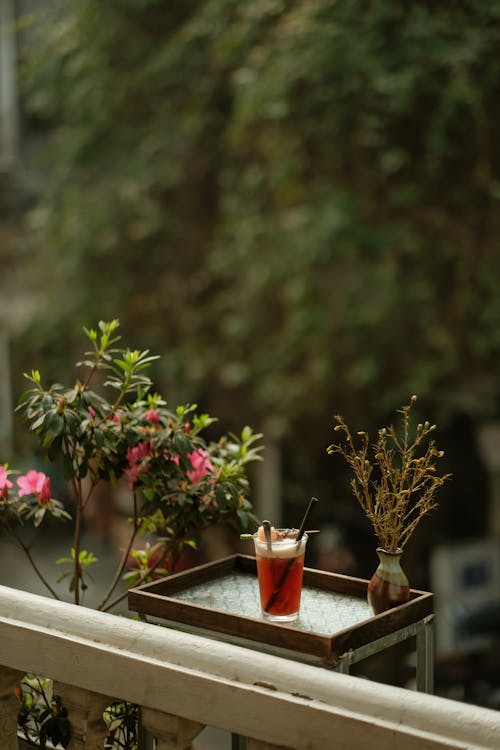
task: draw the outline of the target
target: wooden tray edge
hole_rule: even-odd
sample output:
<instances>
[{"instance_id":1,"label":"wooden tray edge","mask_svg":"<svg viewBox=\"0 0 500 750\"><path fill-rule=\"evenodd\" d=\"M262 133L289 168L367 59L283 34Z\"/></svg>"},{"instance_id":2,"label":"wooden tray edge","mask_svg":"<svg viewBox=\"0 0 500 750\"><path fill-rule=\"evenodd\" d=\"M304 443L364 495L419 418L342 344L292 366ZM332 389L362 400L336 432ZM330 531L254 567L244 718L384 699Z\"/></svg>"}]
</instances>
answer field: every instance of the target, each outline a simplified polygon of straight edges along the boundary
<instances>
[{"instance_id":1,"label":"wooden tray edge","mask_svg":"<svg viewBox=\"0 0 500 750\"><path fill-rule=\"evenodd\" d=\"M192 604L175 599L175 593L191 586L218 578L234 570L239 570L251 574L256 574L255 556L235 554L128 590L128 605L130 610L184 624L283 648L288 650L331 659L338 658L341 654L384 636L422 619L433 612L433 593L412 589L410 602L367 619L358 624L332 634L311 633L291 625L272 623L256 618ZM304 568L304 583L309 586L316 586L325 590L365 598L368 584L367 580L309 568ZM327 586L319 585L328 582Z\"/></svg>"}]
</instances>

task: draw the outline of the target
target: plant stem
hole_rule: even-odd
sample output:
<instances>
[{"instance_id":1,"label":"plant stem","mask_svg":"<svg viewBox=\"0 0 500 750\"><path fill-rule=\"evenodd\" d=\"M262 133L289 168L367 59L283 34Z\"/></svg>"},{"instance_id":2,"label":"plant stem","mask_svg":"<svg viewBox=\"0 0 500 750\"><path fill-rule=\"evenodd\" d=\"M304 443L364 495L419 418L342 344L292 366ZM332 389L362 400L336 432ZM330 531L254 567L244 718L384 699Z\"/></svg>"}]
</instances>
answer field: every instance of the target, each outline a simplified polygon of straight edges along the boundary
<instances>
[{"instance_id":1,"label":"plant stem","mask_svg":"<svg viewBox=\"0 0 500 750\"><path fill-rule=\"evenodd\" d=\"M83 509L83 505L81 479L77 479L73 476L72 482L75 495L76 507L74 534L74 554L75 558L74 563L74 604L80 605L80 583L81 577L80 556L81 536Z\"/></svg>"},{"instance_id":2,"label":"plant stem","mask_svg":"<svg viewBox=\"0 0 500 750\"><path fill-rule=\"evenodd\" d=\"M40 580L55 599L59 600L61 599L42 574L30 552L29 548L8 525L5 525L6 530L16 544L20 547L27 557L34 571Z\"/></svg>"},{"instance_id":3,"label":"plant stem","mask_svg":"<svg viewBox=\"0 0 500 750\"><path fill-rule=\"evenodd\" d=\"M82 390L84 390L88 389L91 380L98 368L97 365L97 361L100 361L96 359L96 363L93 367L89 369L89 371L85 380L82 384Z\"/></svg>"},{"instance_id":4,"label":"plant stem","mask_svg":"<svg viewBox=\"0 0 500 750\"><path fill-rule=\"evenodd\" d=\"M136 536L139 527L137 513L137 499L135 491L133 494L133 528L126 548L124 551L112 581L105 595L97 609L101 612L104 608L116 587L127 562L129 554Z\"/></svg>"},{"instance_id":5,"label":"plant stem","mask_svg":"<svg viewBox=\"0 0 500 750\"><path fill-rule=\"evenodd\" d=\"M165 544L164 552L156 562L135 582L134 587L141 585L145 582L148 578L165 560L170 550L168 546ZM103 607L102 611L107 612L124 599L128 595L128 590L116 597L107 606Z\"/></svg>"},{"instance_id":6,"label":"plant stem","mask_svg":"<svg viewBox=\"0 0 500 750\"><path fill-rule=\"evenodd\" d=\"M39 694L41 695L44 702L46 706L50 711L51 707L51 706L46 694L45 690L42 684L41 680L39 676L35 676L38 683L39 689Z\"/></svg>"}]
</instances>

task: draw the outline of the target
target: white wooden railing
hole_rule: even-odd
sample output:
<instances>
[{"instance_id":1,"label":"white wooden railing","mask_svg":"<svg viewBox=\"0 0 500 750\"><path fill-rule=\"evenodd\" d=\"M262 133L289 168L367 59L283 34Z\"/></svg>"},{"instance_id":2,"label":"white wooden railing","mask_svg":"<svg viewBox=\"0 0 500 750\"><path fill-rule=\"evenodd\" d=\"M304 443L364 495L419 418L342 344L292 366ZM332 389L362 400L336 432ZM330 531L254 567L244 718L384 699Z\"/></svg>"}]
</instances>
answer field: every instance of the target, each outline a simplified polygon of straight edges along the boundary
<instances>
[{"instance_id":1,"label":"white wooden railing","mask_svg":"<svg viewBox=\"0 0 500 750\"><path fill-rule=\"evenodd\" d=\"M101 711L115 697L141 705L142 724L157 737L157 750L190 748L193 738L208 724L248 738L248 750L276 750L290 747L299 750L444 750L457 749L498 750L500 746L500 713L420 693L392 687L197 636L83 608L0 586L0 750L17 749L16 716L19 706L12 688L21 674L31 671L51 678L69 711L72 727L70 750L102 750L105 731Z\"/></svg>"}]
</instances>

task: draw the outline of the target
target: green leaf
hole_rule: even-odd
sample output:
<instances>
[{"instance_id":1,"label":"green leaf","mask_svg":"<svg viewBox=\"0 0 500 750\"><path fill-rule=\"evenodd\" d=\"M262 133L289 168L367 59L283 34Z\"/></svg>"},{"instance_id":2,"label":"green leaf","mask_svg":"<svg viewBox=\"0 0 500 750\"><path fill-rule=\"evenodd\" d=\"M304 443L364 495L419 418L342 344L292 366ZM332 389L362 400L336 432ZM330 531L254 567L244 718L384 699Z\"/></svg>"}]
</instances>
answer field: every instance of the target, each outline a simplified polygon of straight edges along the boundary
<instances>
[{"instance_id":1,"label":"green leaf","mask_svg":"<svg viewBox=\"0 0 500 750\"><path fill-rule=\"evenodd\" d=\"M178 433L174 435L172 442L172 446L175 452L183 456L187 456L188 453L190 453L193 447L191 440L187 436L182 433Z\"/></svg>"},{"instance_id":2,"label":"green leaf","mask_svg":"<svg viewBox=\"0 0 500 750\"><path fill-rule=\"evenodd\" d=\"M47 452L47 456L50 461L55 461L60 454L63 441L62 435L60 435L54 439L48 447Z\"/></svg>"},{"instance_id":3,"label":"green leaf","mask_svg":"<svg viewBox=\"0 0 500 750\"><path fill-rule=\"evenodd\" d=\"M68 480L72 478L74 475L73 465L72 460L70 456L64 453L63 460L63 473L64 479Z\"/></svg>"},{"instance_id":4,"label":"green leaf","mask_svg":"<svg viewBox=\"0 0 500 750\"><path fill-rule=\"evenodd\" d=\"M63 431L64 427L64 420L63 415L58 414L54 409L50 414L45 424L45 429L51 433L54 437L58 435Z\"/></svg>"},{"instance_id":5,"label":"green leaf","mask_svg":"<svg viewBox=\"0 0 500 750\"><path fill-rule=\"evenodd\" d=\"M38 509L34 515L33 522L35 529L39 527L43 521L46 514L46 510L48 510L44 507L42 507Z\"/></svg>"},{"instance_id":6,"label":"green leaf","mask_svg":"<svg viewBox=\"0 0 500 750\"><path fill-rule=\"evenodd\" d=\"M96 448L100 450L101 449L105 446L106 442L105 436L102 430L101 430L97 428L94 431L94 437Z\"/></svg>"},{"instance_id":7,"label":"green leaf","mask_svg":"<svg viewBox=\"0 0 500 750\"><path fill-rule=\"evenodd\" d=\"M45 421L49 419L50 415L46 414L47 413L42 413L40 417L33 422L30 427L31 430L34 431L38 430L44 423Z\"/></svg>"},{"instance_id":8,"label":"green leaf","mask_svg":"<svg viewBox=\"0 0 500 750\"><path fill-rule=\"evenodd\" d=\"M41 404L43 409L47 412L53 405L53 400L51 396L49 395L44 395L41 400Z\"/></svg>"}]
</instances>

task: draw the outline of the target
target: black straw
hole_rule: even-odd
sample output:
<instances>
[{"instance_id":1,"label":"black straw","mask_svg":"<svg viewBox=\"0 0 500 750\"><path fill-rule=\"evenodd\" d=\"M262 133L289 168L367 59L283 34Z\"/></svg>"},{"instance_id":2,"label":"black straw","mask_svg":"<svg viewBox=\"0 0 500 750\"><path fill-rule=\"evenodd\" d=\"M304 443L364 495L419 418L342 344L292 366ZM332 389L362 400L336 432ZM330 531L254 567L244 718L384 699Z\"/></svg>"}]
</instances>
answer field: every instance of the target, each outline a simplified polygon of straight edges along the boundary
<instances>
[{"instance_id":1,"label":"black straw","mask_svg":"<svg viewBox=\"0 0 500 750\"><path fill-rule=\"evenodd\" d=\"M302 521L296 538L296 542L300 541L304 533L306 524L308 520L312 510L314 504L320 501L315 497L311 497Z\"/></svg>"},{"instance_id":2,"label":"black straw","mask_svg":"<svg viewBox=\"0 0 500 750\"><path fill-rule=\"evenodd\" d=\"M263 519L262 524L264 531L266 543L268 550L271 551L272 549L271 525L268 520L264 520Z\"/></svg>"}]
</instances>

